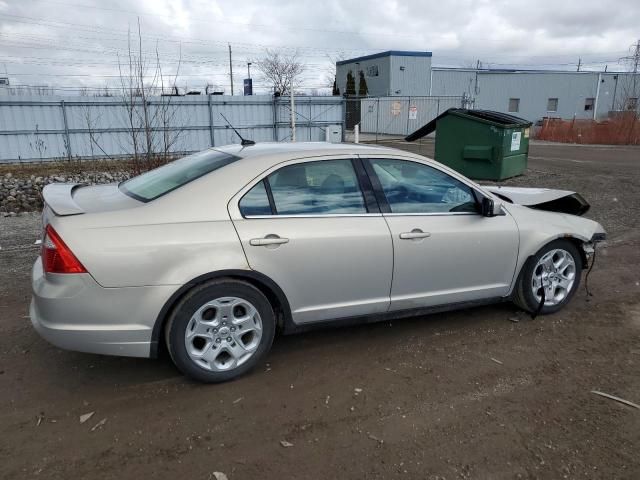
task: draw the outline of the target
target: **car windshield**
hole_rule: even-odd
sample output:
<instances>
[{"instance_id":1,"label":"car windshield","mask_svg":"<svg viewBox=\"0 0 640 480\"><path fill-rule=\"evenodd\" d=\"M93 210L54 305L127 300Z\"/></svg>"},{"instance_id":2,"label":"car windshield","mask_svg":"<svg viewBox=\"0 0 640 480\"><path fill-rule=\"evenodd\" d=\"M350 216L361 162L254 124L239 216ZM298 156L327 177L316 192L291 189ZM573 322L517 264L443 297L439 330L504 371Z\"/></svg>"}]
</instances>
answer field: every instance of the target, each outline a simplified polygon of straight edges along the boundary
<instances>
[{"instance_id":1,"label":"car windshield","mask_svg":"<svg viewBox=\"0 0 640 480\"><path fill-rule=\"evenodd\" d=\"M213 149L208 150L184 157L168 164L130 179L120 184L119 188L126 194L138 200L145 202L153 200L194 180L240 159L239 157Z\"/></svg>"}]
</instances>

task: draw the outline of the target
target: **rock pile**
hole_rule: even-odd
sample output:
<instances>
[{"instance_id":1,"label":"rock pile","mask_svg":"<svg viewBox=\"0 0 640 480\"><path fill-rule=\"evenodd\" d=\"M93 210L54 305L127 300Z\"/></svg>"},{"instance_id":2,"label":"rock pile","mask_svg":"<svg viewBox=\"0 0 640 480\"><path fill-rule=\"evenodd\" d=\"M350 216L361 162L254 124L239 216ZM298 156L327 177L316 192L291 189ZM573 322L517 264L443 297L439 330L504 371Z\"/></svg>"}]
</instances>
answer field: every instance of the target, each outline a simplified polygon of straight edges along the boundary
<instances>
[{"instance_id":1,"label":"rock pile","mask_svg":"<svg viewBox=\"0 0 640 480\"><path fill-rule=\"evenodd\" d=\"M115 172L88 172L80 174L62 174L45 176L29 175L22 176L9 173L0 176L0 215L9 216L15 216L21 212L36 211L41 209L43 204L41 192L45 185L52 183L68 183L101 184L116 183L128 179L132 173L125 171Z\"/></svg>"}]
</instances>

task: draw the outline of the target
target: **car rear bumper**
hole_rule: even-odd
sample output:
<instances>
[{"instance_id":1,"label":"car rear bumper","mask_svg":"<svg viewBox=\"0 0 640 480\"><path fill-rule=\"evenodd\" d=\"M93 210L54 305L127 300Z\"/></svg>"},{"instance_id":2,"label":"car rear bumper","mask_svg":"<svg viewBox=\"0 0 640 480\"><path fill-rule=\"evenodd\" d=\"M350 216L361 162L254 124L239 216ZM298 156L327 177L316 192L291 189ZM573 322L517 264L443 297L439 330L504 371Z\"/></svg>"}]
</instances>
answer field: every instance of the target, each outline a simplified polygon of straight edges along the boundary
<instances>
[{"instance_id":1,"label":"car rear bumper","mask_svg":"<svg viewBox=\"0 0 640 480\"><path fill-rule=\"evenodd\" d=\"M159 312L176 287L167 286L112 288L101 287L89 274L44 274L41 260L39 257L33 266L32 275L33 296L30 306L30 316L32 324L41 337L56 346L64 349L90 353L125 356L142 357L150 357L152 331Z\"/></svg>"}]
</instances>

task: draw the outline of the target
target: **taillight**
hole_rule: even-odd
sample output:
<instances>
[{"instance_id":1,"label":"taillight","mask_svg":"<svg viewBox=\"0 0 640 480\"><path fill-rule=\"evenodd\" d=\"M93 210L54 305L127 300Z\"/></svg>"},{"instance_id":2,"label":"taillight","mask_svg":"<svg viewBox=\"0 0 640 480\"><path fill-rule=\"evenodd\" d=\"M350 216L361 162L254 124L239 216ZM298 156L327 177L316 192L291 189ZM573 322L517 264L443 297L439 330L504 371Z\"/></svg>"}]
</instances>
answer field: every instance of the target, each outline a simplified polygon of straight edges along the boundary
<instances>
[{"instance_id":1,"label":"taillight","mask_svg":"<svg viewBox=\"0 0 640 480\"><path fill-rule=\"evenodd\" d=\"M45 233L42 245L42 251L41 253L44 271L47 273L69 274L74 273L88 273L84 267L67 246L51 225L47 225L45 229Z\"/></svg>"}]
</instances>

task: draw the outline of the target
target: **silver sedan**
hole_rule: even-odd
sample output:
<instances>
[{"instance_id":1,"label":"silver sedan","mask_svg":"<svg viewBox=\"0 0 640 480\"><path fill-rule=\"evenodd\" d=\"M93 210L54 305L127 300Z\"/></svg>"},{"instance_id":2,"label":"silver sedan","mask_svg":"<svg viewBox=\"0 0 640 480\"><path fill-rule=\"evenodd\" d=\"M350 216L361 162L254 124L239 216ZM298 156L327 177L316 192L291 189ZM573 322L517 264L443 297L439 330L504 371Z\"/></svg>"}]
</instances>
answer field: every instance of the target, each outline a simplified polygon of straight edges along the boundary
<instances>
[{"instance_id":1,"label":"silver sedan","mask_svg":"<svg viewBox=\"0 0 640 480\"><path fill-rule=\"evenodd\" d=\"M41 336L61 348L101 354L152 357L165 345L177 367L184 373L203 382L225 381L248 371L268 353L276 331L293 332L319 324L365 322L511 300L524 310L538 314L554 313L568 303L575 292L595 243L606 237L600 224L578 216L589 207L579 195L564 191L481 186L432 160L399 150L361 145L314 143L264 144L243 147L236 145L205 150L119 184L96 186L56 184L45 187L43 250L33 268L33 297L30 309L32 323Z\"/></svg>"}]
</instances>

